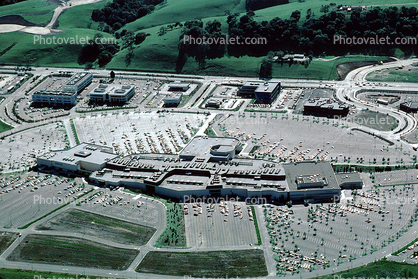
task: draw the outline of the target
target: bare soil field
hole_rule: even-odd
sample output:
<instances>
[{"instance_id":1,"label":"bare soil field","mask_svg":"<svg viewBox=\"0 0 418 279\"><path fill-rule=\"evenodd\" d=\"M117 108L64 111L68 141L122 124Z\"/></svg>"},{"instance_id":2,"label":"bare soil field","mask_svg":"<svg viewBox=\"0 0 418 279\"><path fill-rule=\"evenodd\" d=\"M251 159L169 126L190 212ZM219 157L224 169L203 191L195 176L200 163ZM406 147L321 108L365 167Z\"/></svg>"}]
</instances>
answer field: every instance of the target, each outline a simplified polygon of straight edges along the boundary
<instances>
[{"instance_id":1,"label":"bare soil field","mask_svg":"<svg viewBox=\"0 0 418 279\"><path fill-rule=\"evenodd\" d=\"M77 238L58 236L31 234L24 238L17 248L7 257L7 260L14 261L19 261L35 263L39 263L96 268L123 270L127 269L140 251L134 250L118 248L99 243Z\"/></svg>"},{"instance_id":2,"label":"bare soil field","mask_svg":"<svg viewBox=\"0 0 418 279\"><path fill-rule=\"evenodd\" d=\"M12 244L17 237L16 233L8 232L0 232L0 255Z\"/></svg>"},{"instance_id":3,"label":"bare soil field","mask_svg":"<svg viewBox=\"0 0 418 279\"><path fill-rule=\"evenodd\" d=\"M75 209L70 209L50 219L44 223L37 226L35 230L49 230L69 232L81 233L119 243L124 244L142 245L146 244L155 232L157 229L149 227L97 214Z\"/></svg>"},{"instance_id":4,"label":"bare soil field","mask_svg":"<svg viewBox=\"0 0 418 279\"><path fill-rule=\"evenodd\" d=\"M248 249L250 250L220 251L198 252L166 252L152 251L148 253L137 268L136 271L140 272L169 275L182 276L187 275L193 277L208 277L212 278L217 277L227 278L240 277L254 277L267 275L267 270L263 251L258 249Z\"/></svg>"}]
</instances>

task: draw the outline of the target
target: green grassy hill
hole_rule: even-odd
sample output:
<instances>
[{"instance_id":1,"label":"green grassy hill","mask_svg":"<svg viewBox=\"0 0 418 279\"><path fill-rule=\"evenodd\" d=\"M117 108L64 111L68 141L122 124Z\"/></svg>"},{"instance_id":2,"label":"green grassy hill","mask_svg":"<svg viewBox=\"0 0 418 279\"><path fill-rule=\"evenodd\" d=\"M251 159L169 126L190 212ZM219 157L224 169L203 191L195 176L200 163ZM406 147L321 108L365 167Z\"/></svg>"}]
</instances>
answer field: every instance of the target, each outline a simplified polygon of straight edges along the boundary
<instances>
[{"instance_id":1,"label":"green grassy hill","mask_svg":"<svg viewBox=\"0 0 418 279\"><path fill-rule=\"evenodd\" d=\"M135 69L149 71L155 71L174 72L178 51L178 42L181 30L177 28L161 36L158 35L160 28L169 24L195 19L200 19L204 22L216 19L222 23L223 31L227 30L227 12L236 13L245 13L245 0L204 0L200 1L178 0L168 0L157 6L154 12L126 25L122 29L151 34L144 42L134 48L134 57L130 65L126 66L125 62L126 50L120 51L105 68L112 69ZM0 34L0 62L11 64L25 64L53 66L84 67L77 64L77 58L82 45L38 45L33 43L34 35L15 32ZM193 58L189 58L183 69L183 73L214 75L256 76L262 59L261 57L250 57L246 56L238 58L225 56L219 59L207 60L205 70L197 70L197 64ZM93 37L98 31L98 23L92 21L90 16L94 9L101 8L111 0L98 3L73 7L65 11L58 19L58 29L65 31L55 36L64 38L75 37ZM273 77L337 79L335 67L341 61L314 61L306 68L301 65L284 66L274 65L273 72ZM312 9L315 18L323 14L320 10L321 5L329 5L331 1L321 0L307 0L303 2L292 0L290 4L281 5L256 11L254 19L260 22L264 20L270 20L275 17L288 18L294 10L301 10L300 24L304 23L307 9ZM0 15L19 14L29 21L37 23L47 23L51 17L55 6L48 6L45 0L29 0L4 7L0 10ZM335 4L356 5L378 5L401 4L402 0L348 0L341 3L336 1ZM102 33L106 37L112 36L106 33Z\"/></svg>"},{"instance_id":2,"label":"green grassy hill","mask_svg":"<svg viewBox=\"0 0 418 279\"><path fill-rule=\"evenodd\" d=\"M245 12L245 0L234 0L230 1L226 0L201 0L197 1L183 0L167 0L165 3L158 5L153 13L128 24L123 28L134 31L151 27L165 25L178 22L183 22L189 20L211 18L209 17L225 16L227 11L234 13L239 12L237 13Z\"/></svg>"}]
</instances>

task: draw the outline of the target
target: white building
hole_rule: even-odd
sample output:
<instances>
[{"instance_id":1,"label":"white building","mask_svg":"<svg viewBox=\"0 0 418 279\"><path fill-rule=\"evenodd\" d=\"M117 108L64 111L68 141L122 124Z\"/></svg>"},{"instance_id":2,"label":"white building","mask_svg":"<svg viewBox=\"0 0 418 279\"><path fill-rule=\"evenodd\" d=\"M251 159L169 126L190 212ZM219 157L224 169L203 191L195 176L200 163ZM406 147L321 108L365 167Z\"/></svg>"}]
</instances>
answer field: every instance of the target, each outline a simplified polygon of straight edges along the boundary
<instances>
[{"instance_id":1,"label":"white building","mask_svg":"<svg viewBox=\"0 0 418 279\"><path fill-rule=\"evenodd\" d=\"M180 92L178 93L171 93L164 97L163 102L164 102L164 106L169 107L174 106L178 106L180 103L182 99L183 94Z\"/></svg>"},{"instance_id":2,"label":"white building","mask_svg":"<svg viewBox=\"0 0 418 279\"><path fill-rule=\"evenodd\" d=\"M183 91L183 92L188 90L190 86L190 83L183 83L179 81L176 81L169 84L168 90L171 91Z\"/></svg>"},{"instance_id":3,"label":"white building","mask_svg":"<svg viewBox=\"0 0 418 279\"><path fill-rule=\"evenodd\" d=\"M86 72L78 72L68 79L62 86L62 91L66 91L79 93L81 91L92 82L93 78L93 74Z\"/></svg>"},{"instance_id":4,"label":"white building","mask_svg":"<svg viewBox=\"0 0 418 279\"><path fill-rule=\"evenodd\" d=\"M61 171L74 172L80 171L91 172L102 169L108 161L112 160L118 157L118 155L113 153L113 148L93 144L83 143L70 149L64 150L51 151L37 158L37 163L40 168L44 167L53 168Z\"/></svg>"},{"instance_id":5,"label":"white building","mask_svg":"<svg viewBox=\"0 0 418 279\"><path fill-rule=\"evenodd\" d=\"M108 85L102 84L90 92L90 101L94 102L103 103L125 103L131 99L135 94L135 87L132 85Z\"/></svg>"},{"instance_id":6,"label":"white building","mask_svg":"<svg viewBox=\"0 0 418 279\"><path fill-rule=\"evenodd\" d=\"M77 98L77 93L75 92L52 91L51 91L40 90L32 94L32 102L35 104L41 105L56 106L72 106L76 104Z\"/></svg>"}]
</instances>

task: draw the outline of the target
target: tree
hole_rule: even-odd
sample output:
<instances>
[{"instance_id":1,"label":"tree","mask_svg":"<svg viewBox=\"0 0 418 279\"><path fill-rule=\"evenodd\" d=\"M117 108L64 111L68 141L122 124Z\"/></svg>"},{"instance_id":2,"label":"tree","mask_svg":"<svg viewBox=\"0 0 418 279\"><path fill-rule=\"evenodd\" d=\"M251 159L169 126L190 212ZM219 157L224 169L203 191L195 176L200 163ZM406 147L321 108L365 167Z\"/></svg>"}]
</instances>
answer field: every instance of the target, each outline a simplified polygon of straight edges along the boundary
<instances>
[{"instance_id":1,"label":"tree","mask_svg":"<svg viewBox=\"0 0 418 279\"><path fill-rule=\"evenodd\" d=\"M150 35L149 33L141 32L140 32L135 35L135 37L134 44L137 45L141 44L146 38L147 36L151 36Z\"/></svg>"},{"instance_id":2,"label":"tree","mask_svg":"<svg viewBox=\"0 0 418 279\"><path fill-rule=\"evenodd\" d=\"M260 78L266 78L268 79L272 77L272 60L268 58L264 58L262 61L260 68L260 72L259 74Z\"/></svg>"},{"instance_id":3,"label":"tree","mask_svg":"<svg viewBox=\"0 0 418 279\"><path fill-rule=\"evenodd\" d=\"M291 21L298 22L300 18L301 14L302 13L298 10L296 10L291 14L290 19Z\"/></svg>"},{"instance_id":4,"label":"tree","mask_svg":"<svg viewBox=\"0 0 418 279\"><path fill-rule=\"evenodd\" d=\"M134 56L133 49L132 45L131 44L128 48L128 52L125 57L125 65L128 66L130 65Z\"/></svg>"},{"instance_id":5,"label":"tree","mask_svg":"<svg viewBox=\"0 0 418 279\"><path fill-rule=\"evenodd\" d=\"M309 8L308 10L307 8L306 15L306 20L309 20L311 18L312 14L312 10Z\"/></svg>"},{"instance_id":6,"label":"tree","mask_svg":"<svg viewBox=\"0 0 418 279\"><path fill-rule=\"evenodd\" d=\"M110 72L110 78L113 79L115 78L115 74L113 70Z\"/></svg>"}]
</instances>

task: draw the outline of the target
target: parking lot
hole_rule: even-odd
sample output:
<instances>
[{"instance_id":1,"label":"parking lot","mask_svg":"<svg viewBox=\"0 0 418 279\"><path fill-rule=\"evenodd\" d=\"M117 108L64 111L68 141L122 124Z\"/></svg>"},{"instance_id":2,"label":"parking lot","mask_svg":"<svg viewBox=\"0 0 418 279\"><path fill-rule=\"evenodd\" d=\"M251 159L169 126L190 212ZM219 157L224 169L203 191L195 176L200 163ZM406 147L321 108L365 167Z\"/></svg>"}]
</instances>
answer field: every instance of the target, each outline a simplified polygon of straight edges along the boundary
<instances>
[{"instance_id":1,"label":"parking lot","mask_svg":"<svg viewBox=\"0 0 418 279\"><path fill-rule=\"evenodd\" d=\"M117 218L152 227L156 227L164 222L165 216L165 210L163 204L153 199L140 195L132 194L125 192L121 189L112 191L107 188L103 188L95 191L94 193L99 194L89 201L88 199L83 199L84 201L79 208L100 214L108 215ZM90 198L93 194L92 195L88 195Z\"/></svg>"},{"instance_id":2,"label":"parking lot","mask_svg":"<svg viewBox=\"0 0 418 279\"><path fill-rule=\"evenodd\" d=\"M234 136L241 140L246 146L241 153L245 156L249 154L284 162L318 159L323 160L329 160L335 163L360 163L374 165L386 164L388 159L392 164L414 163L414 152L411 146L396 142L391 147L387 142L355 129L358 125L349 121L291 114L287 113L265 113L243 112L238 114L222 118L212 126L217 134L222 136Z\"/></svg>"},{"instance_id":3,"label":"parking lot","mask_svg":"<svg viewBox=\"0 0 418 279\"><path fill-rule=\"evenodd\" d=\"M15 89L16 88L20 86L22 81L25 79L25 75L1 75L0 78L0 94L8 94L14 91Z\"/></svg>"},{"instance_id":4,"label":"parking lot","mask_svg":"<svg viewBox=\"0 0 418 279\"><path fill-rule=\"evenodd\" d=\"M418 210L416 199L417 190L407 186L399 186L394 189L390 188L379 188L375 190L367 186L363 190L355 191L343 191L341 203L335 204L317 204L306 207L299 205L288 208L283 206L279 207L271 205L265 205L264 211L267 222L267 226L276 260L278 264L277 271L284 274L299 271L305 272L319 268L335 266L349 260L361 260L361 257L382 249L406 232L415 221L414 217Z\"/></svg>"},{"instance_id":5,"label":"parking lot","mask_svg":"<svg viewBox=\"0 0 418 279\"><path fill-rule=\"evenodd\" d=\"M187 247L219 247L228 246L253 245L257 243L257 239L252 214L249 206L242 202L223 202L210 204L202 203L188 203L184 204Z\"/></svg>"},{"instance_id":6,"label":"parking lot","mask_svg":"<svg viewBox=\"0 0 418 279\"><path fill-rule=\"evenodd\" d=\"M123 155L137 153L178 153L187 143L207 119L207 116L194 114L168 113L143 113L132 112L128 113L103 113L90 115L74 119L75 128L80 142L86 142L112 146L118 154Z\"/></svg>"},{"instance_id":7,"label":"parking lot","mask_svg":"<svg viewBox=\"0 0 418 279\"><path fill-rule=\"evenodd\" d=\"M0 149L6 152L0 159L0 166L6 174L6 172L25 170L35 165L37 157L51 150L63 149L64 148L69 147L69 143L65 127L61 122L45 125L41 127L28 130L15 134L0 141Z\"/></svg>"},{"instance_id":8,"label":"parking lot","mask_svg":"<svg viewBox=\"0 0 418 279\"><path fill-rule=\"evenodd\" d=\"M31 221L36 219L46 214L64 204L73 201L75 197L83 193L89 186L85 185L81 178L71 179L54 175L44 174L39 174L35 172L28 172L23 174L9 175L1 176L0 189L0 227L6 227L17 228L25 225Z\"/></svg>"}]
</instances>

